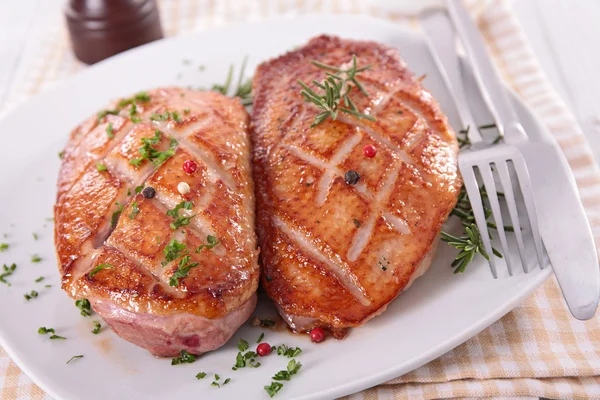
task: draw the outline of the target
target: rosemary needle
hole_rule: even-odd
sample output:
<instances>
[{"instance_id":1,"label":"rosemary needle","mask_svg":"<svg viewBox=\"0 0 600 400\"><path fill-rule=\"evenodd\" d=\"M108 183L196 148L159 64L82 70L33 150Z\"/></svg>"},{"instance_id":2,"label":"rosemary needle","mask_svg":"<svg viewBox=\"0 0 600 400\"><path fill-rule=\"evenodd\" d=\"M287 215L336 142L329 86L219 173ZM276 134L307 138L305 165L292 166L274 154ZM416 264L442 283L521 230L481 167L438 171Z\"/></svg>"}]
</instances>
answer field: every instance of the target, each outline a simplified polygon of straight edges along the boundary
<instances>
[{"instance_id":1,"label":"rosemary needle","mask_svg":"<svg viewBox=\"0 0 600 400\"><path fill-rule=\"evenodd\" d=\"M357 64L357 58L353 54L351 67L344 69L321 63L314 60L310 62L317 67L326 71L326 78L321 82L314 80L312 82L323 94L317 93L301 80L296 81L302 88L301 93L305 100L314 104L322 111L314 117L314 121L311 127L317 126L328 118L336 120L340 111L348 114L353 115L359 119L363 118L372 121L376 120L373 116L359 112L357 107L350 97L350 92L354 86L364 95L368 97L368 93L362 84L358 81L357 76L360 72L367 70L371 65L359 68Z\"/></svg>"}]
</instances>

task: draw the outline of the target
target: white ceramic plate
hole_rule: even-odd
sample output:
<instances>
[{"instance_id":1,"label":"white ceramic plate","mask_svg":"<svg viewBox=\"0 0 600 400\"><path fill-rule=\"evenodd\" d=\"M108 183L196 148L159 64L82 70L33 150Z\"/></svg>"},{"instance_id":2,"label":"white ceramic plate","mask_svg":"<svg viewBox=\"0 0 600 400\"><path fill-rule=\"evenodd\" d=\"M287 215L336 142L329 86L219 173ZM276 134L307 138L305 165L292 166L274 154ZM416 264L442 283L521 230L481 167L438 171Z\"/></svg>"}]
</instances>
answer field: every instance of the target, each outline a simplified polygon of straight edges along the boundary
<instances>
[{"instance_id":1,"label":"white ceramic plate","mask_svg":"<svg viewBox=\"0 0 600 400\"><path fill-rule=\"evenodd\" d=\"M311 344L307 337L244 326L223 348L203 356L193 364L170 366L170 360L153 358L148 352L120 339L108 329L97 335L90 333L95 317L85 318L61 289L54 254L51 218L59 160L56 153L61 150L72 127L112 99L151 87L178 84L204 86L223 81L230 63L238 64L248 54L250 70L259 62L282 53L318 34L329 33L349 38L375 40L398 48L415 75L427 74L424 83L439 101L456 129L460 129L455 112L422 38L389 22L359 16L315 16L243 25L160 41L126 53L92 67L17 107L0 122L0 131L4 145L0 162L0 235L6 232L10 249L0 254L0 263L17 263L18 268L11 278L12 288L0 283L0 343L24 371L47 392L57 399L239 398L268 399L262 386L270 384L272 375L287 365L287 359L275 355L259 360L264 364L258 369L231 370L237 352L236 343L241 336L253 344L263 330L269 344L299 346L305 351L298 358L304 367L276 396L282 399L328 399L362 390L403 374L441 355L476 334L512 309L548 277L551 269L493 280L486 263L478 258L463 275L454 275L449 265L455 253L442 244L430 271L394 302L385 313L340 341L330 339L319 345ZM232 379L221 389L211 386L212 376L197 381L194 376L201 371ZM531 135L541 131L529 112L517 102L525 126ZM50 340L36 332L40 326L56 328L56 333L68 337L66 341ZM34 288L41 294L29 302L22 295ZM258 315L265 317L274 314L267 304L262 304ZM481 110L477 112L480 123L490 122L489 117ZM31 263L31 254L40 254L42 263ZM85 357L67 365L66 361L80 353ZM46 278L41 284L33 282L39 275ZM197 67L200 63L206 67L202 72ZM39 235L39 240L34 240L32 233ZM472 99L478 95L470 90Z\"/></svg>"}]
</instances>

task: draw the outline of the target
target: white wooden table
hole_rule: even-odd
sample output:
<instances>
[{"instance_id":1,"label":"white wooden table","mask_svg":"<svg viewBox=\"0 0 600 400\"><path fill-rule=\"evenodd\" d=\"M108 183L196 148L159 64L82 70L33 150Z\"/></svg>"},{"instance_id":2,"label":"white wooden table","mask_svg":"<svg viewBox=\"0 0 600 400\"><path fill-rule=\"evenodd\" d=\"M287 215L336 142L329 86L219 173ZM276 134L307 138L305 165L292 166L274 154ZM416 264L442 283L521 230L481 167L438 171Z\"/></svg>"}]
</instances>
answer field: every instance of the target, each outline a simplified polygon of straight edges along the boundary
<instances>
[{"instance_id":1,"label":"white wooden table","mask_svg":"<svg viewBox=\"0 0 600 400\"><path fill-rule=\"evenodd\" d=\"M578 119L594 151L596 159L600 163L600 95L600 49L600 0L513 0L513 6L542 65L555 87L567 103ZM4 106L13 83L18 75L20 66L24 61L24 57L36 57L27 50L32 48L49 23L62 20L62 9L67 0L0 0L0 110ZM393 2L389 2L386 7L393 7Z\"/></svg>"}]
</instances>

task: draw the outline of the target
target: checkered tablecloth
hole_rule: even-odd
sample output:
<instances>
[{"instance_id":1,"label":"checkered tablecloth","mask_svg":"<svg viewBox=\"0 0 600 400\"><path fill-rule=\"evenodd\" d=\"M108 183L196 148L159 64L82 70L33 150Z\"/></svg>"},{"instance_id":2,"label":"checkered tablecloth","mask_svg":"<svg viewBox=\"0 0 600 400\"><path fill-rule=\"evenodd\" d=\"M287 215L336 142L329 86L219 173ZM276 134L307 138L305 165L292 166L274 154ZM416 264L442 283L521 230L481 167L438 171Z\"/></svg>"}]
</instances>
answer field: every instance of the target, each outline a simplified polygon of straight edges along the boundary
<instances>
[{"instance_id":1,"label":"checkered tablecloth","mask_svg":"<svg viewBox=\"0 0 600 400\"><path fill-rule=\"evenodd\" d=\"M441 357L414 371L377 387L352 395L350 399L403 399L545 397L556 399L600 399L600 316L584 323L570 317L555 279L551 278L522 304L483 332ZM574 117L550 85L538 64L506 0L469 0L467 4L478 23L506 80L547 125L564 151L574 172L583 202L593 227L596 243L600 245L600 173L585 138ZM282 0L243 0L239 1L193 0L161 0L159 4L165 33L169 36L188 31L207 29L216 26L283 15L326 12L363 13L390 19L415 29L419 28L413 13L424 4L406 0L395 2L370 1ZM85 67L76 61L71 51L61 15L48 16L48 26L43 29L35 45L29 47L15 76L2 108L9 107ZM0 399L49 399L47 395L30 381L0 348Z\"/></svg>"}]
</instances>

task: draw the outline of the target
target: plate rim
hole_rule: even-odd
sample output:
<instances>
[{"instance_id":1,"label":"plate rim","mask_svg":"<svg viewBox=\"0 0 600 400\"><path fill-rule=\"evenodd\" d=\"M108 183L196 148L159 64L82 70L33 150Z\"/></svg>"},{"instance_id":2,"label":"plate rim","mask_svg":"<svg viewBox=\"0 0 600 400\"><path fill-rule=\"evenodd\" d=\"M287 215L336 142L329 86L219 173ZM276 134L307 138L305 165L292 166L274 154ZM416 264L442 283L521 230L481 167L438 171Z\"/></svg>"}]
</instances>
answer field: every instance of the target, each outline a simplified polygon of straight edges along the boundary
<instances>
[{"instance_id":1,"label":"plate rim","mask_svg":"<svg viewBox=\"0 0 600 400\"><path fill-rule=\"evenodd\" d=\"M295 399L335 398L368 389L412 371L439 357L475 336L507 314L543 284L551 276L552 268L546 268L537 275L535 280L524 287L494 312L470 325L458 334L432 348L400 366L395 366L347 383L297 397ZM40 96L51 96L61 91L63 87L87 75L96 73L97 69L103 68L105 64L114 62L123 58L134 57L136 54L160 43L171 42L206 34L229 30L236 27L251 26L288 20L303 20L328 19L332 18L342 20L367 20L372 23L384 24L407 35L421 39L423 35L387 19L370 15L326 12L327 13L310 13L299 15L288 15L272 16L254 21L240 21L226 25L188 32L145 44L118 54L86 68L64 79L55 82L33 95L10 104L0 114L0 124L21 108L26 106ZM71 394L61 392L60 383L41 378L30 369L28 364L23 361L12 346L8 345L2 329L0 329L0 345L15 364L39 387L56 400L71 399ZM507 87L510 97L535 118L539 124L539 119L527 104L520 100L516 94ZM57 385L57 392L53 389ZM555 139L551 138L554 144Z\"/></svg>"}]
</instances>

